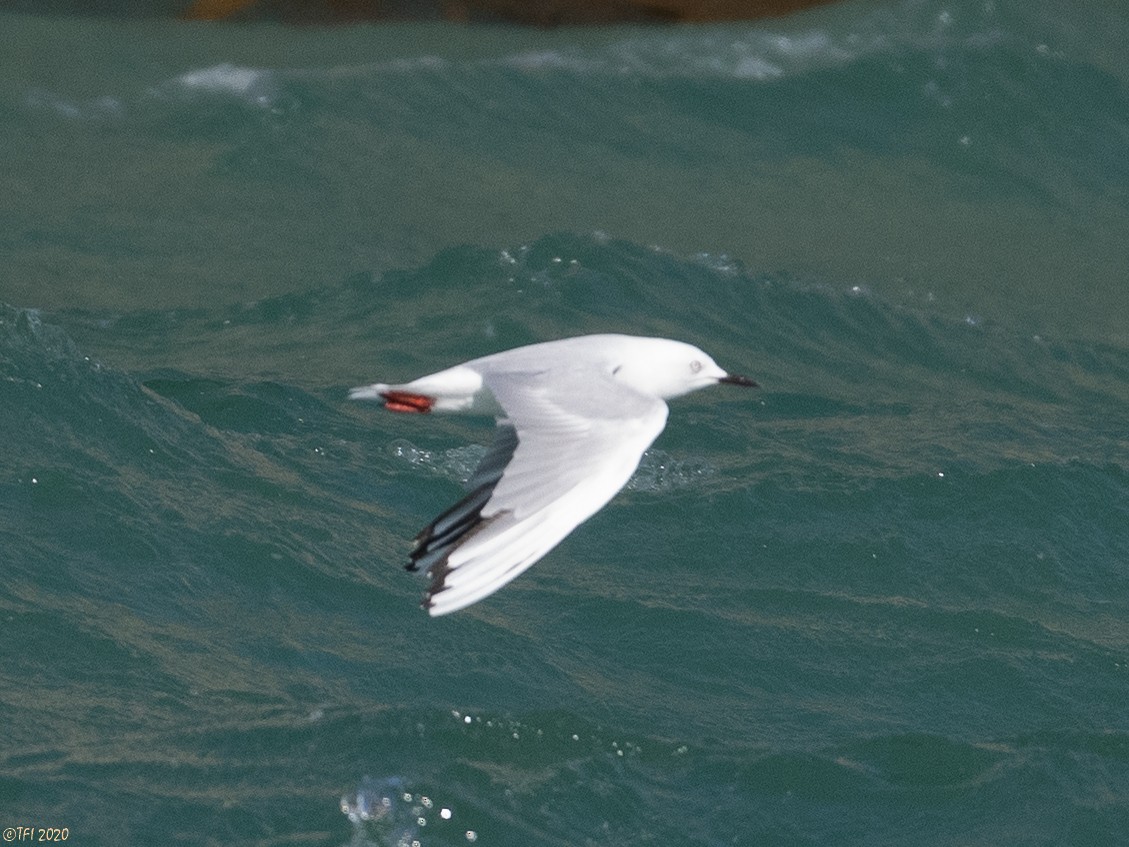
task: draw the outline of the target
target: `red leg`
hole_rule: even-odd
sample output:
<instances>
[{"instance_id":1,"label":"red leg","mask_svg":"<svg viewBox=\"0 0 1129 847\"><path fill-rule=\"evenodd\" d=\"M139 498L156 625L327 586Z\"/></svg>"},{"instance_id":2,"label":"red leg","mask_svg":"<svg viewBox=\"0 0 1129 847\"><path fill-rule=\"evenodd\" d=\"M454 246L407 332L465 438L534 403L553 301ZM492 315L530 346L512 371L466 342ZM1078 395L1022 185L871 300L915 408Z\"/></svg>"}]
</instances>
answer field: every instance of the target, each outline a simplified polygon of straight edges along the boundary
<instances>
[{"instance_id":1,"label":"red leg","mask_svg":"<svg viewBox=\"0 0 1129 847\"><path fill-rule=\"evenodd\" d=\"M380 393L385 401L385 407L389 410L397 412L426 413L430 411L435 402L434 398L409 392L393 391Z\"/></svg>"}]
</instances>

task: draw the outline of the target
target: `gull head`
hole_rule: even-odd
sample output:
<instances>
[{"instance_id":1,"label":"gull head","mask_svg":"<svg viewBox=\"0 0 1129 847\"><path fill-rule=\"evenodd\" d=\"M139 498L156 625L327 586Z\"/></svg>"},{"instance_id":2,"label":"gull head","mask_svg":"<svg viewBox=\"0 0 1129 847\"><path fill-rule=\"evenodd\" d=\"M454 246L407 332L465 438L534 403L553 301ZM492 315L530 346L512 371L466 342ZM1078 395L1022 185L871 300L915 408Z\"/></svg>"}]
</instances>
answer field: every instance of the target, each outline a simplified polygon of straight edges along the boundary
<instances>
[{"instance_id":1,"label":"gull head","mask_svg":"<svg viewBox=\"0 0 1129 847\"><path fill-rule=\"evenodd\" d=\"M677 397L699 389L720 383L757 388L757 383L747 377L726 372L707 354L695 346L674 340L651 338L630 338L611 364L611 372L614 379L641 393L665 399Z\"/></svg>"}]
</instances>

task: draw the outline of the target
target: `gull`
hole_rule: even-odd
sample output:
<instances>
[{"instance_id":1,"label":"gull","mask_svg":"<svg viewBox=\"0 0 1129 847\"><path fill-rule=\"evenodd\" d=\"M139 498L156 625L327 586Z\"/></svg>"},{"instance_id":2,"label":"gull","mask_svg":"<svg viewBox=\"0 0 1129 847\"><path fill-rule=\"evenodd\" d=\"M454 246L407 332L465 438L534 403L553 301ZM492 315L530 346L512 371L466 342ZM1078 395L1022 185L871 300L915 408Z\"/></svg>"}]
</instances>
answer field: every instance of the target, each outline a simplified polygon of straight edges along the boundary
<instances>
[{"instance_id":1,"label":"gull","mask_svg":"<svg viewBox=\"0 0 1129 847\"><path fill-rule=\"evenodd\" d=\"M460 610L490 595L532 566L604 505L629 481L645 451L663 430L669 412L665 401L717 383L756 388L749 377L728 373L697 347L675 340L612 334L573 337L525 346L489 355L401 384L375 383L350 390L350 399L382 401L388 410L404 413L461 412L496 416L495 438L467 484L470 493L430 522L414 539L406 569L424 569L431 582L421 604L433 617Z\"/></svg>"}]
</instances>

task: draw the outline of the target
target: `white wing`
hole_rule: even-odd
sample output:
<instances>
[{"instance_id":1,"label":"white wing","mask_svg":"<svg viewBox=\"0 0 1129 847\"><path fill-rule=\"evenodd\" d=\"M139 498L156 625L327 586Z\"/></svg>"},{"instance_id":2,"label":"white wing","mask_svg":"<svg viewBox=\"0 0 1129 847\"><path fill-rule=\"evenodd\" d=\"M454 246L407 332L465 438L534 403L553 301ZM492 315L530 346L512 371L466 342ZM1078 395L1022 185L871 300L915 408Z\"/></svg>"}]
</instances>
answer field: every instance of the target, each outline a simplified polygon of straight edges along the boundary
<instances>
[{"instance_id":1,"label":"white wing","mask_svg":"<svg viewBox=\"0 0 1129 847\"><path fill-rule=\"evenodd\" d=\"M433 617L461 609L489 595L526 570L611 499L629 480L645 450L664 428L668 410L664 401L629 390L599 370L579 369L574 373L501 370L484 374L484 383L509 417L500 420L495 440L470 481L471 493L425 528L417 537L409 568L425 567L433 580L423 603Z\"/></svg>"}]
</instances>

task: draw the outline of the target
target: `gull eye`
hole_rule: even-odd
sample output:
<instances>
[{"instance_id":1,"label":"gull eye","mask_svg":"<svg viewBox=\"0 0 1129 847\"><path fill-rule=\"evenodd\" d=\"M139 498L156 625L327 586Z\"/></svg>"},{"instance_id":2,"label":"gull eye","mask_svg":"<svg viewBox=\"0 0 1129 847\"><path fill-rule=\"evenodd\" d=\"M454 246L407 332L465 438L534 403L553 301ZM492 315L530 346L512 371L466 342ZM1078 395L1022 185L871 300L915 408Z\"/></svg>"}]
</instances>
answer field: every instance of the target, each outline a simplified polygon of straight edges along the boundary
<instances>
[{"instance_id":1,"label":"gull eye","mask_svg":"<svg viewBox=\"0 0 1129 847\"><path fill-rule=\"evenodd\" d=\"M697 374L701 371L702 367L702 363L697 360L692 360L689 365L691 373Z\"/></svg>"}]
</instances>

